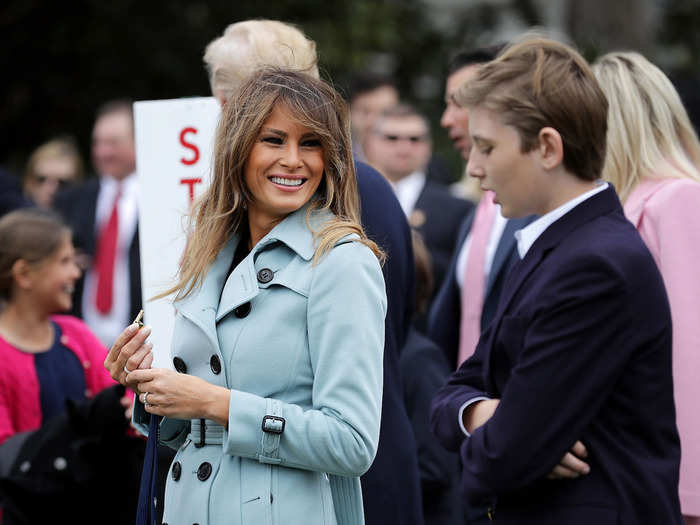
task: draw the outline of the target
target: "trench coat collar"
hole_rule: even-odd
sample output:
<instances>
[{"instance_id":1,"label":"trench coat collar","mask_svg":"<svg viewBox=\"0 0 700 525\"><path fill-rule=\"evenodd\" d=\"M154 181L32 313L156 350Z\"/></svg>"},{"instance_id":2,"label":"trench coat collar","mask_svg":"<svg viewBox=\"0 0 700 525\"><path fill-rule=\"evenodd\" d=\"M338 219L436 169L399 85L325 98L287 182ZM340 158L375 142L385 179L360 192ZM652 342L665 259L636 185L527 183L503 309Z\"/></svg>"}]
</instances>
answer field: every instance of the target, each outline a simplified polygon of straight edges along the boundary
<instances>
[{"instance_id":1,"label":"trench coat collar","mask_svg":"<svg viewBox=\"0 0 700 525\"><path fill-rule=\"evenodd\" d=\"M307 225L307 212L312 203L307 203L305 206L287 216L283 221L278 224L254 246L251 252L254 258L256 254L273 244L281 241L306 261L311 260L316 250L316 241L314 237L314 231L319 232L323 227L325 222L333 218L333 213L326 209L317 209L310 214Z\"/></svg>"},{"instance_id":2,"label":"trench coat collar","mask_svg":"<svg viewBox=\"0 0 700 525\"><path fill-rule=\"evenodd\" d=\"M308 204L289 215L257 243L241 263L229 274L229 270L240 239L240 234L234 234L220 251L203 279L201 287L187 297L175 301L174 306L177 311L200 327L210 338L214 344L217 340L216 331L216 323L225 313L238 306L253 299L259 292L255 262L258 253L277 243L283 243L305 260L311 260L315 252L316 244L313 232L306 223ZM319 231L333 215L329 210L316 210L309 216L309 223L314 231ZM224 309L220 309L220 304L225 305ZM232 285L224 286L230 281Z\"/></svg>"}]
</instances>

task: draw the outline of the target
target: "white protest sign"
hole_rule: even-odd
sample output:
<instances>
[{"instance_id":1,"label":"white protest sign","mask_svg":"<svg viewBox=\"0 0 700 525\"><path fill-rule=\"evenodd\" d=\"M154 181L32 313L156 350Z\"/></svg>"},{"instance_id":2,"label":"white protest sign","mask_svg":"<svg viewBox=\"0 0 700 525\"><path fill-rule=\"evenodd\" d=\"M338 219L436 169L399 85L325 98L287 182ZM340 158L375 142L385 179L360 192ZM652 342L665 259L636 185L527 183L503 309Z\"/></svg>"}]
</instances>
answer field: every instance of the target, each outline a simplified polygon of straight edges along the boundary
<instances>
[{"instance_id":1,"label":"white protest sign","mask_svg":"<svg viewBox=\"0 0 700 525\"><path fill-rule=\"evenodd\" d=\"M150 340L154 346L154 367L172 367L169 356L174 320L174 309L170 298L148 300L173 285L185 242L186 217L193 199L200 195L209 183L214 136L221 108L213 97L168 100L136 102L134 108L137 172L139 184L139 232L141 265L142 295L146 323L153 328Z\"/></svg>"}]
</instances>

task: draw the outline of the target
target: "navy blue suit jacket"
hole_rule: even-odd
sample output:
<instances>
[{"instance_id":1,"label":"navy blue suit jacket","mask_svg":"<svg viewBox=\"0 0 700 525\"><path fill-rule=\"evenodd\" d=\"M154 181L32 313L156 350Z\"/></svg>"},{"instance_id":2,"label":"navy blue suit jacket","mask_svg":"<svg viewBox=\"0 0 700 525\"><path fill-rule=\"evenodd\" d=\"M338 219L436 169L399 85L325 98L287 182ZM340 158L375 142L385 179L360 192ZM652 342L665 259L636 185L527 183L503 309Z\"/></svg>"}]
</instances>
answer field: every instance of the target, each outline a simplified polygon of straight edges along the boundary
<instances>
[{"instance_id":1,"label":"navy blue suit jacket","mask_svg":"<svg viewBox=\"0 0 700 525\"><path fill-rule=\"evenodd\" d=\"M626 220L615 192L611 187L583 202L553 224L536 240L522 261L516 263L508 277L493 322L482 335L474 355L463 364L433 400L432 429L446 447L460 450L463 464L462 492L471 501L496 500L496 522L505 524L632 525L681 523L678 495L679 441L675 423L671 369L671 319L664 286L656 265L633 225ZM491 419L466 439L457 424L461 405L481 394L501 400ZM578 439L587 447L591 473L572 480L549 480L545 477Z\"/></svg>"},{"instance_id":2,"label":"navy blue suit jacket","mask_svg":"<svg viewBox=\"0 0 700 525\"><path fill-rule=\"evenodd\" d=\"M443 283L430 308L426 334L442 348L450 365L454 369L457 365L461 316L461 289L456 280L457 260L462 247L471 229L475 212L471 212L461 224L455 249ZM494 315L505 279L511 266L518 258L514 233L531 222L535 217L530 216L525 218L508 220L496 250L490 273L486 285L481 320L482 332L489 325Z\"/></svg>"},{"instance_id":3,"label":"navy blue suit jacket","mask_svg":"<svg viewBox=\"0 0 700 525\"><path fill-rule=\"evenodd\" d=\"M464 522L464 512L459 486L459 459L458 455L445 449L435 438L430 429L429 418L432 399L439 389L443 386L453 369L447 362L441 349L434 342L412 327L400 357L400 369L403 382L405 402L417 443L418 456L423 500L423 508L426 525L456 525Z\"/></svg>"},{"instance_id":4,"label":"navy blue suit jacket","mask_svg":"<svg viewBox=\"0 0 700 525\"><path fill-rule=\"evenodd\" d=\"M358 187L361 201L362 223L367 235L385 251L387 260L383 268L388 300L388 306L385 324L384 375L381 426L378 449L374 462L367 473L361 479L366 521L367 525L419 525L423 523L418 465L415 440L404 402L402 384L399 369L399 354L404 345L413 314L415 293L415 275L410 232L403 212L390 186L377 171L365 164L356 162Z\"/></svg>"},{"instance_id":5,"label":"navy blue suit jacket","mask_svg":"<svg viewBox=\"0 0 700 525\"><path fill-rule=\"evenodd\" d=\"M18 180L14 176L0 168L0 217L11 211L22 208L31 206L31 202L23 196Z\"/></svg>"}]
</instances>

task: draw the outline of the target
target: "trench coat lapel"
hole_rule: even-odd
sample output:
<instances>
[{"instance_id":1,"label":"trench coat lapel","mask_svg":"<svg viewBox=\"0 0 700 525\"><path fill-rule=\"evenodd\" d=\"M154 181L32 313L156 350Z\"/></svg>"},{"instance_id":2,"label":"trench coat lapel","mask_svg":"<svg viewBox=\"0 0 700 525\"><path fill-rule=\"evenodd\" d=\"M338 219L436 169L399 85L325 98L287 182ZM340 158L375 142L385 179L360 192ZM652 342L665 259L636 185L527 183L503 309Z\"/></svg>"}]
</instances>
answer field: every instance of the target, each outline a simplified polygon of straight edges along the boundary
<instances>
[{"instance_id":1,"label":"trench coat lapel","mask_svg":"<svg viewBox=\"0 0 700 525\"><path fill-rule=\"evenodd\" d=\"M234 235L220 251L210 269L206 272L200 288L196 290L188 296L174 302L174 306L177 311L205 332L216 348L218 344L215 315L218 307L221 294L239 239L239 235Z\"/></svg>"}]
</instances>

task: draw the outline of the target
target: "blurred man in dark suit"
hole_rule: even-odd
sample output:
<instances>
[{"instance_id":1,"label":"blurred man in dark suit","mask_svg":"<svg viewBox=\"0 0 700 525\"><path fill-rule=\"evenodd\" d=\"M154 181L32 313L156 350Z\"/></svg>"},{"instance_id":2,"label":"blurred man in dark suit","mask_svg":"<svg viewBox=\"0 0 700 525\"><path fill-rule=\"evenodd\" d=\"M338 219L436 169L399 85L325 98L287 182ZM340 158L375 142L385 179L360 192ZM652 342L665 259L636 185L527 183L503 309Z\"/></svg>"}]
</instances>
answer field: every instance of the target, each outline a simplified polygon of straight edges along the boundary
<instances>
[{"instance_id":1,"label":"blurred man in dark suit","mask_svg":"<svg viewBox=\"0 0 700 525\"><path fill-rule=\"evenodd\" d=\"M473 207L471 202L454 197L443 186L428 180L426 173L427 164L432 154L432 143L429 124L425 116L409 105L401 104L385 111L379 116L365 142L368 161L384 175L391 184L411 226L422 235L432 259L434 281L439 286L445 275L456 242L459 225Z\"/></svg>"},{"instance_id":2,"label":"blurred man in dark suit","mask_svg":"<svg viewBox=\"0 0 700 525\"><path fill-rule=\"evenodd\" d=\"M92 138L92 161L98 176L87 181L83 186L69 190L57 197L56 206L73 230L75 247L82 252L85 269L84 277L76 284L76 297L72 312L83 319L107 347L111 346L116 337L138 313L141 303L140 267L138 237L138 185L135 170L135 154L132 107L129 101L118 100L104 104L97 112Z\"/></svg>"}]
</instances>

